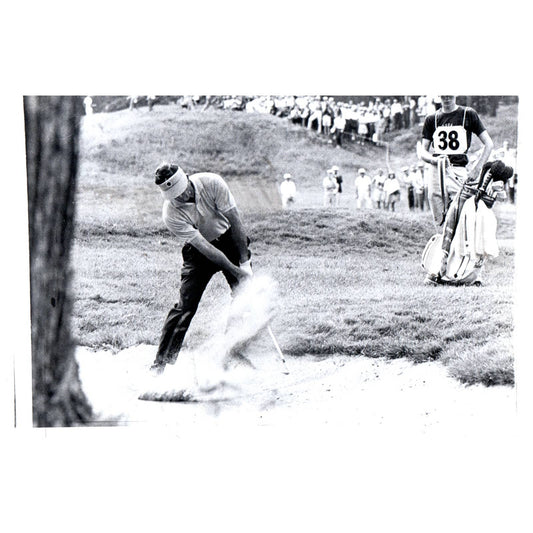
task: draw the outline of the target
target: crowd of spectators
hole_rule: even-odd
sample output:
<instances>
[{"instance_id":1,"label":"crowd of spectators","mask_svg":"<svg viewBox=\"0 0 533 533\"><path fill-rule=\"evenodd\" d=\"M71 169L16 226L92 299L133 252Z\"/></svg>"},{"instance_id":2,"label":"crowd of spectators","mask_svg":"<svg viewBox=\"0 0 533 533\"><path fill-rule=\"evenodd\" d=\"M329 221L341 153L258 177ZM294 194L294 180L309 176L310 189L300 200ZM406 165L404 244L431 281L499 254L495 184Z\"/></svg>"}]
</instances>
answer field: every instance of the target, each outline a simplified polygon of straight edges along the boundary
<instances>
[{"instance_id":1,"label":"crowd of spectators","mask_svg":"<svg viewBox=\"0 0 533 533\"><path fill-rule=\"evenodd\" d=\"M390 131L397 131L419 123L424 114L414 98L410 97L387 99L376 98L356 103L352 102L337 101L332 97L301 97L295 99L294 105L288 113L288 119L295 124L300 124L310 130L315 130L320 134L333 135L333 141L337 146L341 146L344 139L348 138L361 144L368 142L379 143L383 140L384 134ZM331 130L327 127L331 121Z\"/></svg>"},{"instance_id":2,"label":"crowd of spectators","mask_svg":"<svg viewBox=\"0 0 533 533\"><path fill-rule=\"evenodd\" d=\"M395 211L400 205L404 205L412 212L421 211L430 211L428 191L429 179L428 165L419 160L410 165L406 165L397 172L390 168L386 171L380 167L372 176L362 167L357 169L354 176L346 178L337 165L332 166L321 179L324 207L336 207L341 205L341 197L346 197L342 202L343 206L355 209L380 209ZM512 167L515 171L514 175L509 179L506 185L506 191L509 202L515 204L518 179L516 167L516 149L509 147L509 141L505 140L502 147L494 150L491 156L492 160L500 159L507 165ZM296 196L296 184L291 174L286 173L284 177L285 181L280 188L283 207L288 208L294 204ZM286 201L289 196L290 203Z\"/></svg>"},{"instance_id":3,"label":"crowd of spectators","mask_svg":"<svg viewBox=\"0 0 533 533\"><path fill-rule=\"evenodd\" d=\"M331 144L342 146L343 142L348 140L363 144L368 143L381 144L387 132L397 131L421 124L426 115L433 112L441 106L439 96L423 96L372 97L356 102L331 96L183 96L176 101L182 108L191 109L199 107L204 110L212 107L222 109L274 115L326 136Z\"/></svg>"},{"instance_id":4,"label":"crowd of spectators","mask_svg":"<svg viewBox=\"0 0 533 533\"><path fill-rule=\"evenodd\" d=\"M404 129L420 124L424 117L440 107L439 97L423 96L383 97L372 97L365 101L337 100L331 96L286 96L282 97L262 96L250 100L244 104L245 111L253 113L267 113L287 119L291 122L329 137L331 142L337 146L342 146L343 141L347 139L363 144L368 142L378 144L382 142L385 133Z\"/></svg>"},{"instance_id":5,"label":"crowd of spectators","mask_svg":"<svg viewBox=\"0 0 533 533\"><path fill-rule=\"evenodd\" d=\"M406 195L407 206L410 211L420 211L429 210L428 195L428 185L425 174L423 162L409 166L403 167L400 174L389 169L386 174L383 169L378 169L374 176L370 176L364 168L359 168L353 181L353 186L347 188L348 203L355 209L382 209L395 211L403 195ZM343 192L342 184L344 180L339 167L333 166L326 174L322 181L322 186L324 197L323 206L328 207L340 205L340 196Z\"/></svg>"},{"instance_id":6,"label":"crowd of spectators","mask_svg":"<svg viewBox=\"0 0 533 533\"><path fill-rule=\"evenodd\" d=\"M437 96L370 97L365 101L342 100L329 96L214 96L186 95L175 98L176 105L187 110L212 108L274 115L328 137L331 143L341 147L344 141L349 140L364 144L368 142L378 144L382 142L385 133L404 129L420 124L424 117L441 106ZM125 105L131 110L147 104L151 111L155 103L169 104L168 97L144 96L128 96Z\"/></svg>"},{"instance_id":7,"label":"crowd of spectators","mask_svg":"<svg viewBox=\"0 0 533 533\"><path fill-rule=\"evenodd\" d=\"M210 107L230 110L269 113L282 117L288 117L293 108L298 107L300 114L306 115L306 108L316 107L316 101L327 100L331 109L326 114L334 118L330 111L340 108L345 108L344 113L355 110L372 112L381 111L385 118L395 117L397 127L400 122L400 105L402 110L401 122L405 128L413 124L412 115L408 117L407 107L410 115L413 106L419 119L441 106L438 96L380 96L358 97L288 96L191 95L179 96L106 96L100 95L92 97L94 112L110 112L128 108L133 109L147 106L151 108L154 104L163 105L176 105L188 109L206 109ZM495 116L500 102L517 103L517 97L501 96L462 96L457 98L458 104L472 106L481 114ZM357 102L352 101L348 98L356 98Z\"/></svg>"},{"instance_id":8,"label":"crowd of spectators","mask_svg":"<svg viewBox=\"0 0 533 533\"><path fill-rule=\"evenodd\" d=\"M146 105L151 111L155 104L174 104L187 110L212 108L274 115L328 138L328 142L339 147L347 140L363 145L369 143L380 145L386 133L398 131L422 124L426 115L433 113L441 107L440 97L428 95L414 96L380 96L359 98L357 103L345 97L321 96L290 96L188 95L176 97L175 96L127 96L125 100L97 101L102 98L87 96L84 100L86 114L91 114L101 106L106 111L128 108L132 110ZM391 209L400 201L400 189L404 190L409 210L429 209L423 162L404 168L398 174L389 170L386 176L380 169L375 177L369 178L364 169L360 169L355 180L356 206ZM337 195L342 193L342 178L337 167L332 167L323 181L325 205L338 205ZM500 97L462 97L461 105L473 105L481 112L495 116ZM516 149L511 149L507 140L495 155L516 169ZM284 185L288 204L295 201L295 184L290 176ZM516 171L508 186L509 201L515 203L517 176ZM332 184L333 180L337 182L337 191Z\"/></svg>"}]
</instances>

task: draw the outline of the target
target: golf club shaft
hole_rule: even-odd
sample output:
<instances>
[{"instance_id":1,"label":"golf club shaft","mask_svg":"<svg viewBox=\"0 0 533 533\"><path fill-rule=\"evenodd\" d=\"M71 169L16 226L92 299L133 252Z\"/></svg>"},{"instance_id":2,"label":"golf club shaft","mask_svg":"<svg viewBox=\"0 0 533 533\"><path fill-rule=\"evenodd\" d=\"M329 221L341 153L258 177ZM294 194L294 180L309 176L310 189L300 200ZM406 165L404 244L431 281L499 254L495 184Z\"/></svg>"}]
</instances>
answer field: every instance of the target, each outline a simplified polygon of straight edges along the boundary
<instances>
[{"instance_id":1,"label":"golf club shaft","mask_svg":"<svg viewBox=\"0 0 533 533\"><path fill-rule=\"evenodd\" d=\"M278 354L285 368L286 373L288 373L287 367L286 366L286 362L280 347L274 335L270 325L268 325L267 328L269 334L272 340Z\"/></svg>"}]
</instances>

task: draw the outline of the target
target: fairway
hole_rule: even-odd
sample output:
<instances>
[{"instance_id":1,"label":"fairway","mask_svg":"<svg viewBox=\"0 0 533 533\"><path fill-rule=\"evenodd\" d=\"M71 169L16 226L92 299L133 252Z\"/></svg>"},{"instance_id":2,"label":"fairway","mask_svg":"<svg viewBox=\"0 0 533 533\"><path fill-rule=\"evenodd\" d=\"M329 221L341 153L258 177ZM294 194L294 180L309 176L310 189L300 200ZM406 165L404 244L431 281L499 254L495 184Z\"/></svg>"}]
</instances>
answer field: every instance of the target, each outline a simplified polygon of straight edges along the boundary
<instances>
[{"instance_id":1,"label":"fairway","mask_svg":"<svg viewBox=\"0 0 533 533\"><path fill-rule=\"evenodd\" d=\"M94 115L83 124L82 154L78 193L76 238L72 255L74 275L74 333L80 346L110 354L140 345L152 346L155 351L165 314L177 299L181 261L180 246L161 223L161 198L152 180L153 169L161 160L177 158L191 172L210 170L221 174L235 193L251 242L254 271L276 280L278 292L272 326L288 362L362 357L377 361L404 360L410 365L434 363L459 385L510 386L514 385L512 332L515 206L507 204L496 207L500 256L486 264L483 287L426 287L419 257L434 229L428 212L409 213L404 198L397 212L354 210L351 184L358 164L373 171L384 164L382 149L353 146L339 151L321 143L314 135L274 117L215 111L203 113L177 111L173 106L160 106L150 113L145 110ZM223 330L231 296L222 276L217 274L208 287L185 340L185 349L193 351ZM332 164L344 165L345 188L339 208L322 209L321 175ZM300 192L293 210L281 211L276 194L278 182L286 169L295 174ZM395 166L413 160L413 153L404 137L390 154ZM508 121L514 110L504 108L501 115Z\"/></svg>"}]
</instances>

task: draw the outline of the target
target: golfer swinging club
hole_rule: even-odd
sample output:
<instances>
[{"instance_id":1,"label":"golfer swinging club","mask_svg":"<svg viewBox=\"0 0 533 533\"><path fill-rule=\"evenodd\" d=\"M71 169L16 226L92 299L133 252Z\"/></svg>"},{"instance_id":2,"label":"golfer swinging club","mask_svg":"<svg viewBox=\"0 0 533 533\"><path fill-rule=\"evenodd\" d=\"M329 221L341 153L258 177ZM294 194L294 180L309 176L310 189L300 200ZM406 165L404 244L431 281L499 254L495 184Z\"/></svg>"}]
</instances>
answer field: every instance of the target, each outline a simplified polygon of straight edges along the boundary
<instances>
[{"instance_id":1,"label":"golfer swinging club","mask_svg":"<svg viewBox=\"0 0 533 533\"><path fill-rule=\"evenodd\" d=\"M172 233L185 243L182 250L183 261L179 302L170 310L164 323L157 353L150 370L155 374L160 374L164 371L166 364L174 364L177 358L189 326L196 312L203 293L212 276L218 271L222 271L231 288L233 294L238 284L252 276L250 253L248 246L249 240L244 231L242 222L234 198L225 182L219 175L212 173L197 173L189 176L176 164L162 163L155 171L155 183L160 187L164 200L162 214L165 224Z\"/></svg>"}]
</instances>

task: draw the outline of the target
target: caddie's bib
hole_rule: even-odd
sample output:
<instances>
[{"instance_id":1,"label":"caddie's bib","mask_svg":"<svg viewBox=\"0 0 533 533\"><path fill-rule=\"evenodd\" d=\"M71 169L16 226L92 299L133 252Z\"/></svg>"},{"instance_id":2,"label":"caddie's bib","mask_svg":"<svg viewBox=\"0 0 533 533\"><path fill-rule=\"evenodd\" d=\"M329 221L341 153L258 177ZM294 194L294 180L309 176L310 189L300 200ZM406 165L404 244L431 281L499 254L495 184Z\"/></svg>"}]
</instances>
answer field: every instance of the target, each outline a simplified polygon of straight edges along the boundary
<instances>
[{"instance_id":1,"label":"caddie's bib","mask_svg":"<svg viewBox=\"0 0 533 533\"><path fill-rule=\"evenodd\" d=\"M440 155L446 155L465 154L468 149L467 133L465 128L466 108L465 109L462 124L456 125L449 125L437 126L437 112L435 115L435 130L432 137L434 153Z\"/></svg>"},{"instance_id":2,"label":"caddie's bib","mask_svg":"<svg viewBox=\"0 0 533 533\"><path fill-rule=\"evenodd\" d=\"M467 133L465 128L460 125L454 126L441 126L437 127L433 135L434 154L445 155L462 154L466 153L468 147L467 140Z\"/></svg>"}]
</instances>

